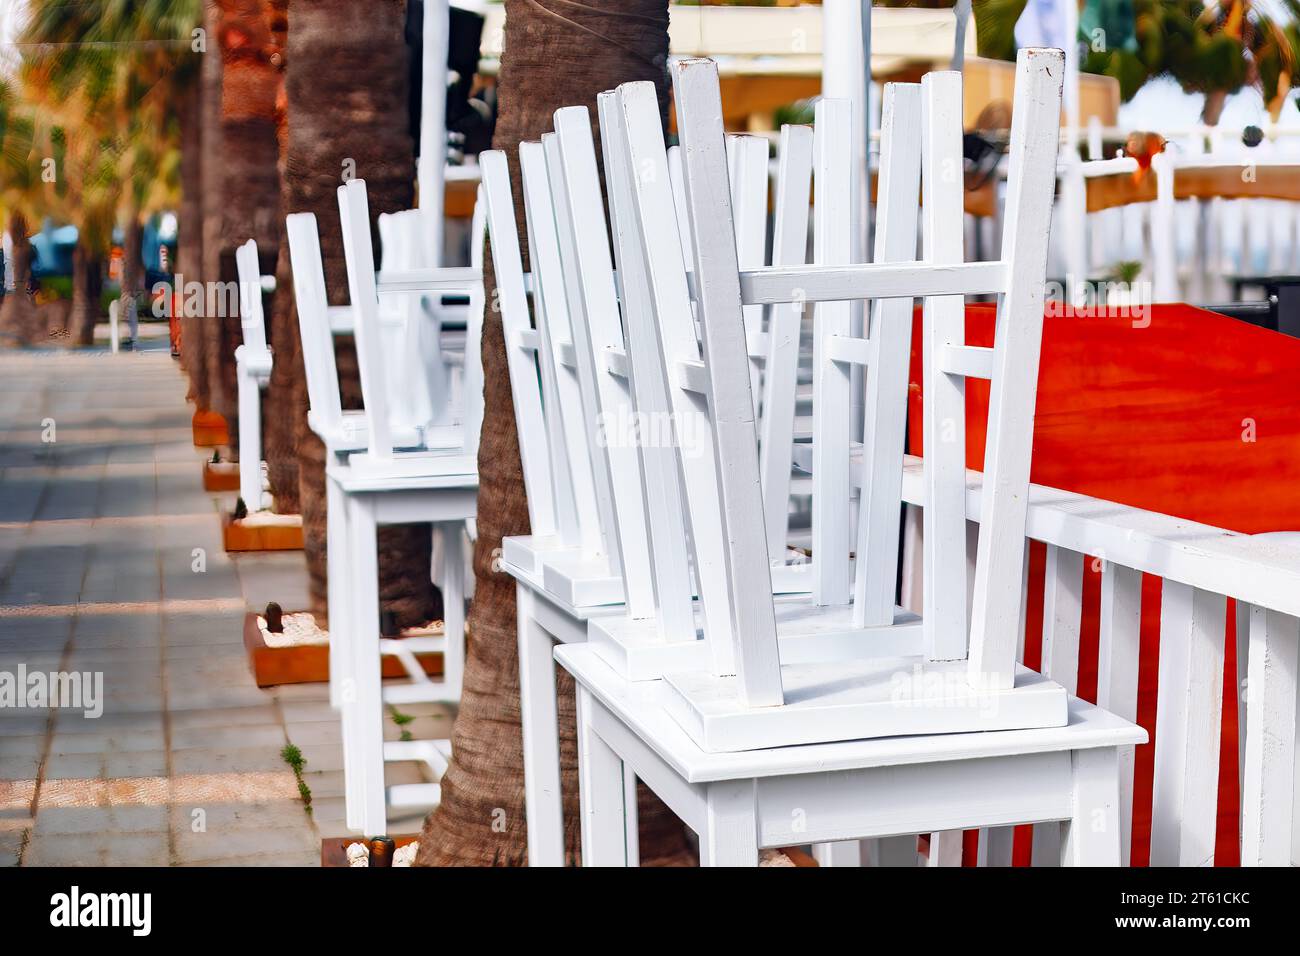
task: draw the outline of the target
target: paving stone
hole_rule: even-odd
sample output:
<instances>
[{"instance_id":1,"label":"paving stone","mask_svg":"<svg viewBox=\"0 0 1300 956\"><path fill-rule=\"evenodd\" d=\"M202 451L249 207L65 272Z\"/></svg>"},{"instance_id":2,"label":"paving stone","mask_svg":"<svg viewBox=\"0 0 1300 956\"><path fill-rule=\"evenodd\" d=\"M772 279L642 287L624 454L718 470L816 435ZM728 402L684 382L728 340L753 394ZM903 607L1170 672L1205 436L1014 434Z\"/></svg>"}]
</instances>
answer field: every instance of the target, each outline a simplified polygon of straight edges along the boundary
<instances>
[{"instance_id":1,"label":"paving stone","mask_svg":"<svg viewBox=\"0 0 1300 956\"><path fill-rule=\"evenodd\" d=\"M168 835L164 832L120 833L53 834L31 839L23 860L24 866L164 866L169 865Z\"/></svg>"},{"instance_id":2,"label":"paving stone","mask_svg":"<svg viewBox=\"0 0 1300 956\"><path fill-rule=\"evenodd\" d=\"M171 728L171 747L174 752L189 749L258 748L262 747L277 751L285 745L285 730L277 723L265 725L250 725Z\"/></svg>"},{"instance_id":3,"label":"paving stone","mask_svg":"<svg viewBox=\"0 0 1300 956\"><path fill-rule=\"evenodd\" d=\"M255 856L259 858L293 854L298 860L314 852L315 860L319 861L319 838L314 830L296 826L271 828L244 828L209 829L204 833L192 833L188 827L174 832L175 856L178 863L184 865L221 860L235 860Z\"/></svg>"},{"instance_id":4,"label":"paving stone","mask_svg":"<svg viewBox=\"0 0 1300 956\"><path fill-rule=\"evenodd\" d=\"M342 813L338 718L329 707L324 685L274 691L255 688L242 643L243 607L264 604L269 592L288 605L305 602L307 577L301 553L230 558L222 548L219 515L233 505L233 496L212 496L201 489L202 452L193 449L184 380L161 338L145 345L159 349L106 359L102 353L0 353L0 669L72 670L102 675L104 714L94 719L74 709L3 709L0 720L0 865L14 865L27 833L23 865L318 864L320 831L294 795L293 777L281 758L287 714L299 723L309 765L306 779L325 802L320 812L331 820ZM40 422L55 418L58 441L43 443ZM207 834L193 833L194 809L203 810ZM203 549L204 571L194 571L194 548ZM44 759L42 785L35 782Z\"/></svg>"},{"instance_id":5,"label":"paving stone","mask_svg":"<svg viewBox=\"0 0 1300 956\"><path fill-rule=\"evenodd\" d=\"M27 836L27 829L14 829L10 830L0 830L0 867L14 867L18 866L23 843Z\"/></svg>"},{"instance_id":6,"label":"paving stone","mask_svg":"<svg viewBox=\"0 0 1300 956\"><path fill-rule=\"evenodd\" d=\"M265 830L301 827L313 822L300 799L247 803L214 802L210 803L199 802L173 805L169 811L170 828L175 832L202 832L198 827L206 828L208 834L242 829Z\"/></svg>"},{"instance_id":7,"label":"paving stone","mask_svg":"<svg viewBox=\"0 0 1300 956\"><path fill-rule=\"evenodd\" d=\"M33 839L40 839L49 835L113 833L161 832L167 828L167 812L166 807L131 805L100 807L72 807L42 806L38 803Z\"/></svg>"}]
</instances>

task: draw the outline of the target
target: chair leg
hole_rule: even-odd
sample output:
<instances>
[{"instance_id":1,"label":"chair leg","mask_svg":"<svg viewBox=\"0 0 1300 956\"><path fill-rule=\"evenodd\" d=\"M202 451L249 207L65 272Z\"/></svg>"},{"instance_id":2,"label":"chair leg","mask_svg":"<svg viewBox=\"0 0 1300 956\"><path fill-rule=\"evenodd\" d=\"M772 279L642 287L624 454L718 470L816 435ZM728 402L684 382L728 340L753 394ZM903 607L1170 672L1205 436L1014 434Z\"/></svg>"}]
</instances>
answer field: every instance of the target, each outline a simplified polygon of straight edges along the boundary
<instances>
[{"instance_id":1,"label":"chair leg","mask_svg":"<svg viewBox=\"0 0 1300 956\"><path fill-rule=\"evenodd\" d=\"M329 640L330 702L340 715L345 791L345 820L348 830L363 832L363 794L361 788L362 773L358 764L356 749L357 743L354 729L356 693L356 682L351 640L352 630L348 610L352 594L349 584L352 572L348 530L348 499L338 484L327 479L327 545L328 605L330 617Z\"/></svg>"},{"instance_id":2,"label":"chair leg","mask_svg":"<svg viewBox=\"0 0 1300 956\"><path fill-rule=\"evenodd\" d=\"M351 496L348 501L350 558L353 570L349 582L353 595L349 622L356 688L352 726L355 739L356 768L360 785L363 829L367 835L378 835L386 832L386 807L383 750L383 713L378 623L379 601L377 549L377 527L373 511L361 496Z\"/></svg>"},{"instance_id":3,"label":"chair leg","mask_svg":"<svg viewBox=\"0 0 1300 956\"><path fill-rule=\"evenodd\" d=\"M240 495L250 513L260 510L262 505L261 442L261 427L260 390L254 377L241 369L238 379L237 397L239 416L239 453Z\"/></svg>"},{"instance_id":4,"label":"chair leg","mask_svg":"<svg viewBox=\"0 0 1300 956\"><path fill-rule=\"evenodd\" d=\"M705 832L699 834L701 865L711 867L753 867L758 865L758 840L757 805L754 781L749 779L714 782L707 785Z\"/></svg>"},{"instance_id":5,"label":"chair leg","mask_svg":"<svg viewBox=\"0 0 1300 956\"><path fill-rule=\"evenodd\" d=\"M579 753L579 782L581 821L582 862L584 866L627 866L627 855L625 813L625 791L623 783L623 764L617 753L591 729L591 714L595 704L589 692L580 686L577 690L577 730Z\"/></svg>"},{"instance_id":6,"label":"chair leg","mask_svg":"<svg viewBox=\"0 0 1300 956\"><path fill-rule=\"evenodd\" d=\"M1119 866L1122 831L1119 810L1119 763L1117 747L1103 747L1072 752L1073 810L1072 817L1062 825L1060 860L1062 865L1079 866Z\"/></svg>"},{"instance_id":7,"label":"chair leg","mask_svg":"<svg viewBox=\"0 0 1300 956\"><path fill-rule=\"evenodd\" d=\"M564 866L564 846L557 708L552 637L536 623L533 607L535 598L529 587L516 585L517 618L526 817L527 818L529 866Z\"/></svg>"},{"instance_id":8,"label":"chair leg","mask_svg":"<svg viewBox=\"0 0 1300 956\"><path fill-rule=\"evenodd\" d=\"M862 865L862 858L861 845L859 841L854 840L820 844L812 846L812 855L820 867L858 867Z\"/></svg>"},{"instance_id":9,"label":"chair leg","mask_svg":"<svg viewBox=\"0 0 1300 956\"><path fill-rule=\"evenodd\" d=\"M344 666L348 658L348 642L346 568L348 552L346 503L344 494L337 483L327 477L327 599L330 626L329 631L329 675L330 703L336 710L341 708L345 681L351 680L350 670Z\"/></svg>"}]
</instances>

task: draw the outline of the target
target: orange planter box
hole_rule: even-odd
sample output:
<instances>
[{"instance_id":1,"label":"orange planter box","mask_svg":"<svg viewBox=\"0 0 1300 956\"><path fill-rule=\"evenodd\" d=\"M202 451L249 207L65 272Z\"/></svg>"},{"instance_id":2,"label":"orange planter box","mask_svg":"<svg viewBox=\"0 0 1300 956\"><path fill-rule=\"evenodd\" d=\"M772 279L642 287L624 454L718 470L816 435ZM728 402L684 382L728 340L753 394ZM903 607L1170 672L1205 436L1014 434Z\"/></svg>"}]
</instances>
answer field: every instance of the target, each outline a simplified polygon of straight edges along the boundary
<instances>
[{"instance_id":1,"label":"orange planter box","mask_svg":"<svg viewBox=\"0 0 1300 956\"><path fill-rule=\"evenodd\" d=\"M303 533L300 516L282 516L288 518L297 518L296 523L270 524L246 524L244 520L236 520L227 513L223 518L223 544L227 552L303 550Z\"/></svg>"},{"instance_id":2,"label":"orange planter box","mask_svg":"<svg viewBox=\"0 0 1300 956\"><path fill-rule=\"evenodd\" d=\"M237 463L219 462L216 466L210 461L203 461L203 487L206 492L231 492L238 491L240 482ZM222 465L229 466L223 469Z\"/></svg>"},{"instance_id":3,"label":"orange planter box","mask_svg":"<svg viewBox=\"0 0 1300 956\"><path fill-rule=\"evenodd\" d=\"M216 447L229 445L229 434L227 424L222 414L210 411L196 411L192 419L193 442L196 447Z\"/></svg>"},{"instance_id":4,"label":"orange planter box","mask_svg":"<svg viewBox=\"0 0 1300 956\"><path fill-rule=\"evenodd\" d=\"M244 617L243 636L251 670L259 688L286 684L328 682L329 678L328 644L312 644L283 647L268 647L257 623L258 614L249 611ZM443 671L442 654L421 654L418 658L426 674L432 677L442 676ZM387 655L381 659L381 673L384 678L404 677L407 673L396 658Z\"/></svg>"}]
</instances>

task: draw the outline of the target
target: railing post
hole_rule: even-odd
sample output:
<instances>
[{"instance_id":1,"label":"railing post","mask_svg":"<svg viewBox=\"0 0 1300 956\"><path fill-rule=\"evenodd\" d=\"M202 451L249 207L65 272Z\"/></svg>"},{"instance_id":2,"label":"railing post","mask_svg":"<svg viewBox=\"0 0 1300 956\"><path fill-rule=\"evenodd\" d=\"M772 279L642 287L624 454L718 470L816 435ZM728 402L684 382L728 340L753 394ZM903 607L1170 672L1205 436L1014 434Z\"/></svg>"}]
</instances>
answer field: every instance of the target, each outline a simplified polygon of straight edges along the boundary
<instances>
[{"instance_id":1,"label":"railing post","mask_svg":"<svg viewBox=\"0 0 1300 956\"><path fill-rule=\"evenodd\" d=\"M1100 621L1097 705L1123 718L1136 723L1140 640L1142 574L1128 567L1107 563L1103 567ZM1121 841L1121 865L1130 866L1135 751L1127 746L1119 753L1119 785Z\"/></svg>"},{"instance_id":2,"label":"railing post","mask_svg":"<svg viewBox=\"0 0 1300 956\"><path fill-rule=\"evenodd\" d=\"M1200 866L1213 864L1216 826L1226 604L1225 597L1167 579L1163 583L1157 712L1155 767L1150 865Z\"/></svg>"},{"instance_id":3,"label":"railing post","mask_svg":"<svg viewBox=\"0 0 1300 956\"><path fill-rule=\"evenodd\" d=\"M1246 745L1242 789L1242 865L1286 866L1292 862L1293 812L1296 743L1297 655L1300 642L1300 619L1261 607L1249 608L1249 653L1246 692L1247 721L1244 729Z\"/></svg>"}]
</instances>

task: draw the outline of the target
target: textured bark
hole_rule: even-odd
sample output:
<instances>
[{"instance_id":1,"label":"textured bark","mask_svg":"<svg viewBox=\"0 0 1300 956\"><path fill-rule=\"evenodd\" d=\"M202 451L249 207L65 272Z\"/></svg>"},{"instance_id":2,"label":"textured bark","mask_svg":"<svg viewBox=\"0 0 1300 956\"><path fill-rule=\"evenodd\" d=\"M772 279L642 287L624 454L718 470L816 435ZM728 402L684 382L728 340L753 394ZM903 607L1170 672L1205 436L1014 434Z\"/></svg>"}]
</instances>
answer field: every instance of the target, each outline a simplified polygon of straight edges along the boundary
<instances>
[{"instance_id":1,"label":"textured bark","mask_svg":"<svg viewBox=\"0 0 1300 956\"><path fill-rule=\"evenodd\" d=\"M412 207L414 195L414 151L406 105L408 94L407 50L403 42L404 10L403 0L380 0L362 5L345 0L290 0L286 84L288 126L285 159L285 209L292 212L310 211L317 217L328 296L331 304L347 304L348 292L336 190L352 174L366 181L371 217ZM430 584L431 536L429 524L383 528L379 535L381 608L395 612L399 626L423 623L440 613L437 590ZM300 498L313 611L321 616L327 615L323 448L306 426L305 378L298 374L292 408L298 435ZM337 362L344 407L360 408L361 400L355 351L350 343L338 343Z\"/></svg>"},{"instance_id":2,"label":"textured bark","mask_svg":"<svg viewBox=\"0 0 1300 956\"><path fill-rule=\"evenodd\" d=\"M203 100L203 72L201 68L186 89L178 105L181 133L181 198L178 227L178 242L173 306L184 309L184 283L201 281L203 269L203 169L206 159L203 150L202 104ZM194 314L185 309L181 313L181 359L189 384L188 397L201 411L210 408L206 365L203 358L203 339L204 325L201 314Z\"/></svg>"},{"instance_id":3,"label":"textured bark","mask_svg":"<svg viewBox=\"0 0 1300 956\"><path fill-rule=\"evenodd\" d=\"M72 346L87 346L92 344L95 326L99 318L103 263L101 258L87 252L79 243L74 250L73 258L72 295L71 314L69 320L69 334Z\"/></svg>"},{"instance_id":4,"label":"textured bark","mask_svg":"<svg viewBox=\"0 0 1300 956\"><path fill-rule=\"evenodd\" d=\"M476 594L469 622L471 635L461 704L454 729L452 764L442 780L442 803L424 822L418 861L420 865L506 865L526 862L526 850L514 579L493 568L502 536L528 533L529 525L500 316L490 309L485 317L482 347L485 411L479 457L478 538L475 549ZM507 0L506 38L499 81L499 113L493 145L509 156L521 242L525 236L517 155L518 144L550 131L553 111L562 106L587 105L597 134L596 95L625 81L651 80L658 86L662 110L667 106L667 0L627 0L604 9L556 0ZM643 865L687 864L694 860L681 823L642 786L639 805ZM557 674L567 857L579 858L573 680L560 669ZM486 262L487 302L496 302L490 255Z\"/></svg>"},{"instance_id":5,"label":"textured bark","mask_svg":"<svg viewBox=\"0 0 1300 956\"><path fill-rule=\"evenodd\" d=\"M145 273L142 252L143 227L137 212L130 212L124 232L123 253L120 292L120 310L119 317L123 336L128 337L131 333L130 320L133 310L138 321L142 309L143 289Z\"/></svg>"},{"instance_id":6,"label":"textured bark","mask_svg":"<svg viewBox=\"0 0 1300 956\"><path fill-rule=\"evenodd\" d=\"M220 101L221 155L221 224L216 259L219 282L238 282L234 252L250 238L256 240L263 269L273 269L281 232L278 150L275 133L275 101L279 80L275 42L265 0L217 0L216 33L222 64ZM215 408L227 419L233 457L238 447L237 384L234 351L243 340L237 306L208 321L213 334L209 372Z\"/></svg>"},{"instance_id":7,"label":"textured bark","mask_svg":"<svg viewBox=\"0 0 1300 956\"><path fill-rule=\"evenodd\" d=\"M44 339L43 320L28 290L33 254L29 239L29 231L26 218L20 210L12 209L8 226L12 243L14 289L7 291L0 306L0 346L30 346Z\"/></svg>"},{"instance_id":8,"label":"textured bark","mask_svg":"<svg viewBox=\"0 0 1300 956\"><path fill-rule=\"evenodd\" d=\"M220 15L216 0L205 0L204 7L207 44L200 66L201 80L200 117L202 147L206 160L200 167L202 241L200 251L200 273L196 276L207 288L219 280L225 185L221 109L222 61L216 38ZM220 346L221 318L207 311L206 305L199 310L192 325L200 329L199 346L193 353L194 360L202 364L205 402L199 405L200 410L217 410L222 406L220 366Z\"/></svg>"},{"instance_id":9,"label":"textured bark","mask_svg":"<svg viewBox=\"0 0 1300 956\"><path fill-rule=\"evenodd\" d=\"M274 359L267 395L267 405L271 412L264 420L264 453L276 511L286 514L300 514L297 420L306 415L303 367L292 281L292 272L286 231L282 229L275 272L277 283L271 311L269 335ZM288 179L285 173L288 143L288 110L283 57L279 61L281 72L275 100L279 174L282 208L291 210ZM270 0L273 35L281 51L287 46L288 0Z\"/></svg>"}]
</instances>

